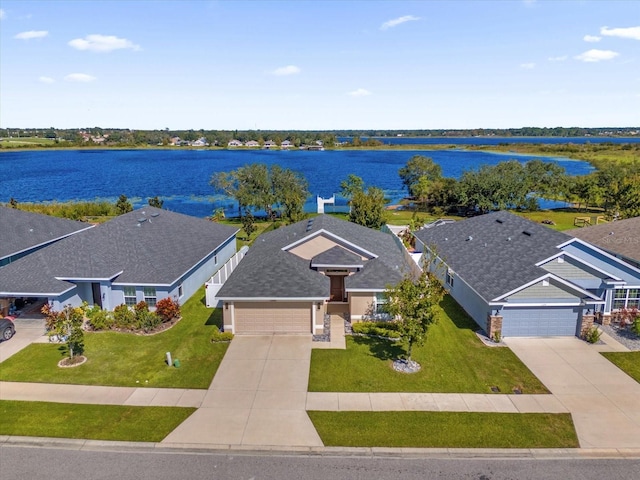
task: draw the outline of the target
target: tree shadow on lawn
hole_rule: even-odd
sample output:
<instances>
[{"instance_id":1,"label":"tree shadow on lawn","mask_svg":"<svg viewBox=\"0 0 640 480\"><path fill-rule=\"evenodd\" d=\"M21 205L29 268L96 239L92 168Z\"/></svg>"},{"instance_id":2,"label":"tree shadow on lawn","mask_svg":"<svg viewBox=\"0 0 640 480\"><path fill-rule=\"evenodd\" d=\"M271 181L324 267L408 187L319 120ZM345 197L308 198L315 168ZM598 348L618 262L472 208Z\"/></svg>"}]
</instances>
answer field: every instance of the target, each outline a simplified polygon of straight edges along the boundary
<instances>
[{"instance_id":1,"label":"tree shadow on lawn","mask_svg":"<svg viewBox=\"0 0 640 480\"><path fill-rule=\"evenodd\" d=\"M206 326L217 326L221 331L223 327L223 322L222 309L220 308L213 308L211 312L205 323Z\"/></svg>"},{"instance_id":2,"label":"tree shadow on lawn","mask_svg":"<svg viewBox=\"0 0 640 480\"><path fill-rule=\"evenodd\" d=\"M451 319L452 323L459 329L470 330L474 332L481 328L476 323L448 293L439 304L439 305L447 316Z\"/></svg>"},{"instance_id":3,"label":"tree shadow on lawn","mask_svg":"<svg viewBox=\"0 0 640 480\"><path fill-rule=\"evenodd\" d=\"M387 339L372 337L352 336L354 343L366 346L372 356L382 360L394 360L401 357L406 353L401 343L399 342L393 342Z\"/></svg>"}]
</instances>

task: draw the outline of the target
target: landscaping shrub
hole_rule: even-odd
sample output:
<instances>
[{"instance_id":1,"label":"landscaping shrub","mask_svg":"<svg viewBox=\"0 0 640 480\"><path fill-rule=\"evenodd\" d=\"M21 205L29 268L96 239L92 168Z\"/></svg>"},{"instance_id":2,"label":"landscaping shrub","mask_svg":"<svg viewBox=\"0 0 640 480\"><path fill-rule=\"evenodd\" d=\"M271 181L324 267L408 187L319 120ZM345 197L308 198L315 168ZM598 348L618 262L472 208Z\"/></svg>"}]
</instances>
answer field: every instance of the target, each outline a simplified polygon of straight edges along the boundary
<instances>
[{"instance_id":1,"label":"landscaping shrub","mask_svg":"<svg viewBox=\"0 0 640 480\"><path fill-rule=\"evenodd\" d=\"M636 317L631 326L631 331L636 335L640 336L640 316L639 316L637 317Z\"/></svg>"},{"instance_id":2,"label":"landscaping shrub","mask_svg":"<svg viewBox=\"0 0 640 480\"><path fill-rule=\"evenodd\" d=\"M400 335L398 331L398 324L395 322L358 322L352 324L352 329L353 333L367 335L372 335L390 338L400 338Z\"/></svg>"},{"instance_id":3,"label":"landscaping shrub","mask_svg":"<svg viewBox=\"0 0 640 480\"><path fill-rule=\"evenodd\" d=\"M136 320L136 329L140 329L147 333L152 331L162 324L162 318L154 312L150 312L147 307L146 311L145 309L136 310L135 314Z\"/></svg>"},{"instance_id":4,"label":"landscaping shrub","mask_svg":"<svg viewBox=\"0 0 640 480\"><path fill-rule=\"evenodd\" d=\"M85 314L88 319L89 324L93 330L111 330L114 326L114 321L113 314L107 311L96 305L93 306L93 307L85 309Z\"/></svg>"},{"instance_id":5,"label":"landscaping shrub","mask_svg":"<svg viewBox=\"0 0 640 480\"><path fill-rule=\"evenodd\" d=\"M168 297L160 300L156 302L156 308L155 313L161 318L162 322L168 322L180 316L180 307L179 303L176 299L172 299Z\"/></svg>"},{"instance_id":6,"label":"landscaping shrub","mask_svg":"<svg viewBox=\"0 0 640 480\"><path fill-rule=\"evenodd\" d=\"M130 310L126 304L122 304L115 307L113 312L114 324L114 328L130 329L133 327L136 321L136 316L134 312Z\"/></svg>"},{"instance_id":7,"label":"landscaping shrub","mask_svg":"<svg viewBox=\"0 0 640 480\"><path fill-rule=\"evenodd\" d=\"M233 333L229 332L222 332L217 328L219 327L214 327L214 331L211 338L211 342L213 343L230 342L233 338Z\"/></svg>"},{"instance_id":8,"label":"landscaping shrub","mask_svg":"<svg viewBox=\"0 0 640 480\"><path fill-rule=\"evenodd\" d=\"M588 343L594 344L598 342L602 334L602 333L597 327L593 326L585 333L584 338Z\"/></svg>"}]
</instances>

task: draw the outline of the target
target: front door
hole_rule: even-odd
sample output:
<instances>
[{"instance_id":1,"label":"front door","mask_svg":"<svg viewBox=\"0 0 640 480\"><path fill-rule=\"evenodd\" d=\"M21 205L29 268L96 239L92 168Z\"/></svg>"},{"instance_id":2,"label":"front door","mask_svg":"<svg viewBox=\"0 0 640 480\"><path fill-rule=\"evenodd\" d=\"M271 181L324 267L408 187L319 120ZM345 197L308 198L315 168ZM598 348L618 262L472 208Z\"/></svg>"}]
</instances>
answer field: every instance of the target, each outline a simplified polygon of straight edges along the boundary
<instances>
[{"instance_id":1,"label":"front door","mask_svg":"<svg viewBox=\"0 0 640 480\"><path fill-rule=\"evenodd\" d=\"M98 306L102 309L102 299L100 289L100 284L98 283L92 283L92 288L93 304Z\"/></svg>"},{"instance_id":2,"label":"front door","mask_svg":"<svg viewBox=\"0 0 640 480\"><path fill-rule=\"evenodd\" d=\"M344 302L344 275L330 275L330 302Z\"/></svg>"}]
</instances>

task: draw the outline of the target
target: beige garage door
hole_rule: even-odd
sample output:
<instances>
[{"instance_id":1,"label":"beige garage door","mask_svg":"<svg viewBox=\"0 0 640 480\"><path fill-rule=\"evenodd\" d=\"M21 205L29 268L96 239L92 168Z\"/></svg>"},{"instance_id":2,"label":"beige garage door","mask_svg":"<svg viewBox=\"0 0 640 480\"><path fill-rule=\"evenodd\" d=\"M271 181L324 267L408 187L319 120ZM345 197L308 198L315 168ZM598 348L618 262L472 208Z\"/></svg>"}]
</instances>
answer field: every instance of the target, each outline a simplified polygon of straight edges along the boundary
<instances>
[{"instance_id":1,"label":"beige garage door","mask_svg":"<svg viewBox=\"0 0 640 480\"><path fill-rule=\"evenodd\" d=\"M308 334L312 332L311 309L313 304L304 302L241 302L235 304L234 311L235 333L242 334L300 333Z\"/></svg>"}]
</instances>

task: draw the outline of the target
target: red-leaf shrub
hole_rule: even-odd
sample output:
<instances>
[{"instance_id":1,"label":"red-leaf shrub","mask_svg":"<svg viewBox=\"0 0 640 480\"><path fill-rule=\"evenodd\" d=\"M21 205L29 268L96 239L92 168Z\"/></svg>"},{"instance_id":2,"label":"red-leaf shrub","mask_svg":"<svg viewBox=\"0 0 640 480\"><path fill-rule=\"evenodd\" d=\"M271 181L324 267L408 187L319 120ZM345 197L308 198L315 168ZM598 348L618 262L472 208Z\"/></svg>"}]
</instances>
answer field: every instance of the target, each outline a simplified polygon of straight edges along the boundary
<instances>
[{"instance_id":1,"label":"red-leaf shrub","mask_svg":"<svg viewBox=\"0 0 640 480\"><path fill-rule=\"evenodd\" d=\"M156 313L161 317L163 322L168 322L180 316L180 306L177 300L168 297L157 301L156 306Z\"/></svg>"}]
</instances>

